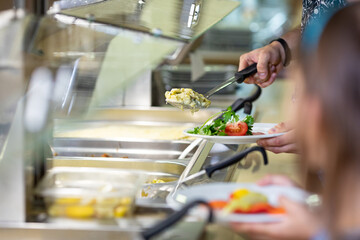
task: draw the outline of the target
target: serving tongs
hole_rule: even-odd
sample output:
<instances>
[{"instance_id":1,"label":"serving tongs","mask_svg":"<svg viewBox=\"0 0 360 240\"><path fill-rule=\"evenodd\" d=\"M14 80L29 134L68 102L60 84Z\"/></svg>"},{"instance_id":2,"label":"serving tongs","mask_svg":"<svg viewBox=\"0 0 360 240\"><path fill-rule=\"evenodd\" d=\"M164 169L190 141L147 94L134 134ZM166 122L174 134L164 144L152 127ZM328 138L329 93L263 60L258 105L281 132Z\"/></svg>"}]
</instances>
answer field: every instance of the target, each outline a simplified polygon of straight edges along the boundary
<instances>
[{"instance_id":1,"label":"serving tongs","mask_svg":"<svg viewBox=\"0 0 360 240\"><path fill-rule=\"evenodd\" d=\"M156 206L160 206L164 203L162 201L166 198L171 198L175 193L179 187L187 186L191 185L195 185L211 181L212 174L217 171L238 163L250 153L254 151L260 151L263 157L265 166L268 162L268 161L265 149L259 146L254 146L256 147L249 148L231 157L221 161L215 164L210 165L206 167L202 170L196 173L189 176L189 172L196 162L196 158L194 158L189 162L188 166L177 181L173 181L169 182L153 184L147 184L145 192L149 194L148 196L153 200L151 204L159 204ZM149 205L142 202L137 200L137 205L147 206Z\"/></svg>"},{"instance_id":2,"label":"serving tongs","mask_svg":"<svg viewBox=\"0 0 360 240\"><path fill-rule=\"evenodd\" d=\"M230 157L215 164L206 167L202 170L189 176L185 175L181 176L176 185L167 196L167 201L171 201L171 200L175 195L178 190L184 187L196 185L205 183L210 181L213 174L217 171L225 168L235 164L239 162L247 156L250 152L258 151L262 154L264 165L268 165L268 158L266 152L264 148L260 146L256 146L247 149Z\"/></svg>"},{"instance_id":3,"label":"serving tongs","mask_svg":"<svg viewBox=\"0 0 360 240\"><path fill-rule=\"evenodd\" d=\"M199 184L207 180L209 180L216 171L223 169L239 162L243 159L250 153L255 151L259 151L262 155L263 157L264 165L268 165L268 160L266 152L264 148L260 146L256 146L247 149L230 157L215 164L206 167L202 170L187 177L179 181L180 184L190 185L194 185L193 183Z\"/></svg>"},{"instance_id":4,"label":"serving tongs","mask_svg":"<svg viewBox=\"0 0 360 240\"><path fill-rule=\"evenodd\" d=\"M245 79L256 73L257 73L257 63L255 63L240 71L235 73L233 77L232 77L226 81L218 85L204 94L203 95L206 99L210 98L212 95L226 87L236 82L239 84L243 83ZM166 102L175 107L182 109L188 109L197 110L203 108L201 102L195 100L195 106L189 105L191 104L186 104L182 101L178 101L171 99L166 99Z\"/></svg>"}]
</instances>

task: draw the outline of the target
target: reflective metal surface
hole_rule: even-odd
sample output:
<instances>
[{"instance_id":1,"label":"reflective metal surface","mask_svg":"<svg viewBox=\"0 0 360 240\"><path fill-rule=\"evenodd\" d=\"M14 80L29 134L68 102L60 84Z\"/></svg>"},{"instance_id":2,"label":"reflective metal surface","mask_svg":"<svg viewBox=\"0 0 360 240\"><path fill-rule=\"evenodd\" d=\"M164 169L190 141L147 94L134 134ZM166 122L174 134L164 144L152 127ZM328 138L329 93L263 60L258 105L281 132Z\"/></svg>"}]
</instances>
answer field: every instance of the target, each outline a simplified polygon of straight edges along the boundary
<instances>
[{"instance_id":1,"label":"reflective metal surface","mask_svg":"<svg viewBox=\"0 0 360 240\"><path fill-rule=\"evenodd\" d=\"M48 223L0 223L1 238L8 240L30 239L43 240L61 240L65 239L70 240L79 240L98 239L111 240L115 239L128 240L140 240L144 238L140 235L144 228L148 228L154 225L158 221L164 218L164 216L152 216L152 218L137 218L130 221L126 221L106 223L85 223L70 221L71 222ZM190 219L187 221L181 222L164 233L154 237L153 239L161 240L174 239L178 239L180 235L184 239L200 239L204 225L204 222L194 221L194 219Z\"/></svg>"},{"instance_id":2,"label":"reflective metal surface","mask_svg":"<svg viewBox=\"0 0 360 240\"><path fill-rule=\"evenodd\" d=\"M228 14L238 6L239 2L227 0L208 0L204 1L200 0L166 0L168 1L158 0L147 1L139 0L110 0L102 2L67 10L62 11L63 14L69 15L98 22L104 23L145 32L150 33L154 35L167 37L175 39L187 41L196 38Z\"/></svg>"},{"instance_id":3,"label":"reflective metal surface","mask_svg":"<svg viewBox=\"0 0 360 240\"><path fill-rule=\"evenodd\" d=\"M156 161L152 160L140 159L108 158L95 158L73 157L56 157L47 159L47 163L49 167L92 167L103 168L120 169L139 170L151 172L160 172L170 174L174 174L180 176L184 170L186 166L185 162L167 161Z\"/></svg>"},{"instance_id":4,"label":"reflective metal surface","mask_svg":"<svg viewBox=\"0 0 360 240\"><path fill-rule=\"evenodd\" d=\"M72 224L68 224L32 223L0 223L1 238L9 240L27 239L50 240L61 240L65 239L74 240L86 240L91 238L98 239L122 239L126 240L137 239L142 239L138 236L142 229L136 226L127 226L124 228L120 228L116 224L108 225L92 224L86 225L72 222Z\"/></svg>"},{"instance_id":5,"label":"reflective metal surface","mask_svg":"<svg viewBox=\"0 0 360 240\"><path fill-rule=\"evenodd\" d=\"M114 158L131 159L167 160L177 160L181 154L190 143L190 141L156 141L145 139L122 140L94 139L66 138L54 138L51 147L54 156L59 157L74 157L97 158L102 157L110 160ZM196 149L194 149L184 157L188 158L192 156Z\"/></svg>"}]
</instances>

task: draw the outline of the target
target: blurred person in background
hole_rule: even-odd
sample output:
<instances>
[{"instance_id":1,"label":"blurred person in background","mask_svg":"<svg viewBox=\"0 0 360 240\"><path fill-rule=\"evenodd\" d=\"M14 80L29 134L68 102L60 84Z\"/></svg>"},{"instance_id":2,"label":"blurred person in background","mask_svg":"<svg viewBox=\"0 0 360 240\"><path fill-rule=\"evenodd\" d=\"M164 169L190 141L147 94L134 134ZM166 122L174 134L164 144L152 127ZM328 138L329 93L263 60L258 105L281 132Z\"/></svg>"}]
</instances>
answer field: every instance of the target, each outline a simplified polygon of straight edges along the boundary
<instances>
[{"instance_id":1,"label":"blurred person in background","mask_svg":"<svg viewBox=\"0 0 360 240\"><path fill-rule=\"evenodd\" d=\"M360 65L360 3L356 3L337 12L325 28L315 53L307 54L301 54L300 63L296 70L296 78L299 87L298 92L295 129L302 129L297 136L297 143L302 153L303 162L315 170L321 169L324 173L324 187L322 197L322 206L316 211L311 211L305 206L281 197L280 202L286 210L286 214L281 221L274 223L233 223L232 228L239 233L244 233L252 239L272 239L276 240L289 239L293 240L302 239L324 240L331 239L360 239L360 167ZM281 176L269 176L259 181L260 185L276 184L281 185L294 185L288 178Z\"/></svg>"},{"instance_id":2,"label":"blurred person in background","mask_svg":"<svg viewBox=\"0 0 360 240\"><path fill-rule=\"evenodd\" d=\"M283 68L289 65L290 61L297 58L295 54L302 40L307 44L307 51L311 51L314 47L312 43L316 43L323 29L315 29L315 31L307 31L307 26L325 20L324 16L329 16L331 12L347 5L350 0L303 0L303 11L301 25L299 28L285 34L280 38L273 41L269 44L263 47L242 55L239 62L239 71L256 62L257 64L258 73L251 77L245 80L245 83L256 84L264 88L272 84L277 77L279 72L283 70ZM293 124L290 122L285 122L279 124L268 132L271 133L286 132L284 135L274 138L258 140L258 144L275 153L280 153L284 152L289 153L298 153L298 149L295 143L295 132L293 129Z\"/></svg>"}]
</instances>

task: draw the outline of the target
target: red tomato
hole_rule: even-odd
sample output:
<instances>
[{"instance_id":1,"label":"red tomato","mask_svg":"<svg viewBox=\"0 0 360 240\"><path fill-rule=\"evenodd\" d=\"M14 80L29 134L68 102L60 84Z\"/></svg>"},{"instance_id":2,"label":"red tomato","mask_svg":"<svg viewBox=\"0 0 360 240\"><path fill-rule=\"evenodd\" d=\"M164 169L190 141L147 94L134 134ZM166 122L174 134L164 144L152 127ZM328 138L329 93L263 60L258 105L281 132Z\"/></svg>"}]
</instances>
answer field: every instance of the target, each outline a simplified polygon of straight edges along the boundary
<instances>
[{"instance_id":1,"label":"red tomato","mask_svg":"<svg viewBox=\"0 0 360 240\"><path fill-rule=\"evenodd\" d=\"M228 123L226 124L225 133L230 136L241 136L246 135L248 128L247 124L244 122L240 121L236 123Z\"/></svg>"}]
</instances>

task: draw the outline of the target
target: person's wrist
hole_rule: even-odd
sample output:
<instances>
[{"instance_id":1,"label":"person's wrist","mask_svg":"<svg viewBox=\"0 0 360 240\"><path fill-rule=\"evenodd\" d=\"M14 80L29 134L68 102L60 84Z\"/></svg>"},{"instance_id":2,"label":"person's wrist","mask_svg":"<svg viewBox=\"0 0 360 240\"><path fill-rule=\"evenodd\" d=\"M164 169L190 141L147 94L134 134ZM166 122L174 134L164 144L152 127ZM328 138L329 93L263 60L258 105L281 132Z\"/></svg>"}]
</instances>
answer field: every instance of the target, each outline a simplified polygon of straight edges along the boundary
<instances>
[{"instance_id":1,"label":"person's wrist","mask_svg":"<svg viewBox=\"0 0 360 240\"><path fill-rule=\"evenodd\" d=\"M281 64L282 62L283 66L286 60L286 55L285 50L282 46L280 42L276 41L274 41L270 43L270 47L271 46L279 53L281 60Z\"/></svg>"},{"instance_id":2,"label":"person's wrist","mask_svg":"<svg viewBox=\"0 0 360 240\"><path fill-rule=\"evenodd\" d=\"M288 44L287 44L286 40L283 39L283 38L280 38L273 40L269 43L277 42L281 45L283 50L285 54L284 60L283 62L283 66L285 67L289 65L292 57L291 55L291 51Z\"/></svg>"}]
</instances>

